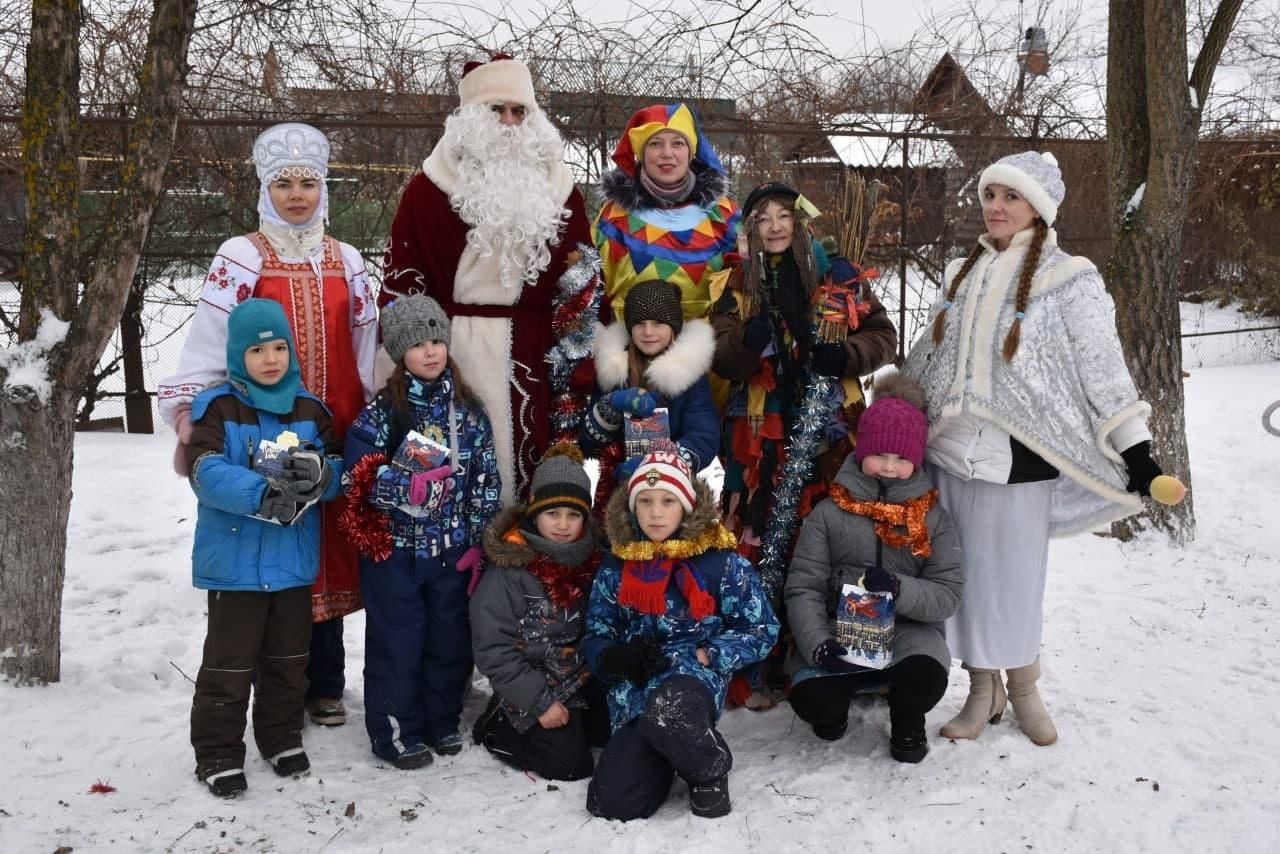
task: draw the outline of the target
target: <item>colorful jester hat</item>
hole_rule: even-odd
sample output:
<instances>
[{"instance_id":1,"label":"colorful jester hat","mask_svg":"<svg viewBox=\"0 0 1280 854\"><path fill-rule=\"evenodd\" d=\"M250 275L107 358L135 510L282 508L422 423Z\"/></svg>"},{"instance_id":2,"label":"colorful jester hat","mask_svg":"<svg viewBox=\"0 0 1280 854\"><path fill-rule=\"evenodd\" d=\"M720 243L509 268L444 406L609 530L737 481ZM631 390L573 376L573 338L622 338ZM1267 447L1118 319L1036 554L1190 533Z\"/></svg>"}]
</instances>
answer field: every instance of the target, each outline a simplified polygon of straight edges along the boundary
<instances>
[{"instance_id":1,"label":"colorful jester hat","mask_svg":"<svg viewBox=\"0 0 1280 854\"><path fill-rule=\"evenodd\" d=\"M693 161L723 175L727 174L709 141L704 135L692 110L684 103L650 106L637 111L630 119L612 156L613 161L627 175L635 178L646 143L657 133L667 130L678 132L688 140Z\"/></svg>"}]
</instances>

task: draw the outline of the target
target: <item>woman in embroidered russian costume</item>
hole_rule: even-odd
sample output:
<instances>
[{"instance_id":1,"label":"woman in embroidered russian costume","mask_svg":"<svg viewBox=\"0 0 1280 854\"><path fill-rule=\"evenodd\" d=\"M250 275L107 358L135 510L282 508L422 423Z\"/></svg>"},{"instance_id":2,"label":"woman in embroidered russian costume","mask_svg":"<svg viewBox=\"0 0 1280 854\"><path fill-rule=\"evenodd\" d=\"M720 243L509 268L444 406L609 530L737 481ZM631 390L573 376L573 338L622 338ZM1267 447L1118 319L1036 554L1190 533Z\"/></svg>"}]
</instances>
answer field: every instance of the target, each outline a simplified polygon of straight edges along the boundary
<instances>
[{"instance_id":1,"label":"woman in embroidered russian costume","mask_svg":"<svg viewBox=\"0 0 1280 854\"><path fill-rule=\"evenodd\" d=\"M946 738L977 738L985 723L997 721L1010 700L1021 729L1038 746L1054 743L1058 733L1037 691L1049 538L1096 528L1141 511L1141 499L1160 470L1151 457L1151 435L1145 424L1151 407L1137 397L1114 325L1114 305L1093 262L1059 249L1053 225L1066 188L1053 156L1025 152L1003 158L982 171L978 189L986 231L968 256L947 266L942 297L932 310L932 321L911 350L904 367L925 389L930 424L927 455L942 503L955 519L965 557L966 583L960 609L947 622L947 642L970 675L969 695L961 712L941 729Z\"/></svg>"},{"instance_id":2,"label":"woman in embroidered russian costume","mask_svg":"<svg viewBox=\"0 0 1280 854\"><path fill-rule=\"evenodd\" d=\"M293 334L304 387L322 400L331 412L338 442L373 392L373 367L377 344L376 306L363 260L356 248L324 234L328 209L327 175L329 144L323 133L307 124L285 123L266 129L253 144L253 158L260 183L258 231L229 239L220 246L208 271L176 372L158 383L159 412L185 445L191 435L190 402L204 388L225 380L225 348L228 314L251 296L270 299L282 304ZM321 562L312 597L314 627L309 668L308 707L315 721L335 725L345 721L341 698L344 685L341 617L361 608L355 552L333 523L345 505L344 497L323 506Z\"/></svg>"}]
</instances>

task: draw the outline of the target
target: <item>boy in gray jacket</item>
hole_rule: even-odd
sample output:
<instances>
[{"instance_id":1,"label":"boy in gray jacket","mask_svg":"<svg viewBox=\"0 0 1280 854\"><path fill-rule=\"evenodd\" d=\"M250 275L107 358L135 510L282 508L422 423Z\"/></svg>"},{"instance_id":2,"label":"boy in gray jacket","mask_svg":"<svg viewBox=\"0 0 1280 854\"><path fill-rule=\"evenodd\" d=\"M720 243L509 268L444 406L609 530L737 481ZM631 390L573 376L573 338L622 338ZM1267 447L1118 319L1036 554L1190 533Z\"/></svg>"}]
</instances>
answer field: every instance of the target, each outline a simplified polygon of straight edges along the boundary
<instances>
[{"instance_id":1,"label":"boy in gray jacket","mask_svg":"<svg viewBox=\"0 0 1280 854\"><path fill-rule=\"evenodd\" d=\"M888 685L891 728L890 753L899 762L920 762L928 752L924 716L945 694L950 659L942 624L959 606L963 585L960 542L949 515L937 502L937 494L921 467L928 432L920 386L901 374L877 382L875 402L861 415L857 444L837 475L829 496L804 521L783 593L795 644L786 666L793 682L789 700L796 714L821 738L834 741L846 733L850 700L856 694ZM890 666L874 671L845 660L849 651L836 640L836 609L845 583L858 584L870 592L890 592L897 607Z\"/></svg>"},{"instance_id":2,"label":"boy in gray jacket","mask_svg":"<svg viewBox=\"0 0 1280 854\"><path fill-rule=\"evenodd\" d=\"M510 507L494 518L483 535L487 569L469 605L475 665L490 681L494 697L475 725L472 738L504 763L549 779L574 780L590 776L594 767L590 748L608 740L609 726L603 690L589 672L579 647L584 633L583 614L602 551L597 530L588 520L591 498L589 477L583 469L581 452L572 445L559 444L549 449L532 476L529 504Z\"/></svg>"}]
</instances>

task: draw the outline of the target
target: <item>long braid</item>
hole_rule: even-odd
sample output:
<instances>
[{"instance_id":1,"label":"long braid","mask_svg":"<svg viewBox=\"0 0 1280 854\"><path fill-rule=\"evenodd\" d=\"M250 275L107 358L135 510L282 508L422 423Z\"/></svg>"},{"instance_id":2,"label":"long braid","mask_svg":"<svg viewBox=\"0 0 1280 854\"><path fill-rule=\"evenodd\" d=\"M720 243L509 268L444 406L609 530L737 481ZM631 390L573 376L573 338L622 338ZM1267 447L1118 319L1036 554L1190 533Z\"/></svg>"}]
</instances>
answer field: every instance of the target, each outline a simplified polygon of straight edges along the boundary
<instances>
[{"instance_id":1,"label":"long braid","mask_svg":"<svg viewBox=\"0 0 1280 854\"><path fill-rule=\"evenodd\" d=\"M1006 362L1011 361L1019 346L1021 322L1025 315L1025 311L1032 281L1041 257L1043 245L1048 233L1048 227L1043 220L1037 218L1034 228L1035 232L1028 247L1020 273L1018 287L1015 300L1015 311L1014 320L1006 337L1003 348L1003 356Z\"/></svg>"},{"instance_id":2,"label":"long braid","mask_svg":"<svg viewBox=\"0 0 1280 854\"><path fill-rule=\"evenodd\" d=\"M935 346L940 345L944 336L944 330L945 316L955 297L960 285L984 252L982 244L976 244L969 254L953 279L944 299L943 306L935 317L932 333L933 342Z\"/></svg>"}]
</instances>

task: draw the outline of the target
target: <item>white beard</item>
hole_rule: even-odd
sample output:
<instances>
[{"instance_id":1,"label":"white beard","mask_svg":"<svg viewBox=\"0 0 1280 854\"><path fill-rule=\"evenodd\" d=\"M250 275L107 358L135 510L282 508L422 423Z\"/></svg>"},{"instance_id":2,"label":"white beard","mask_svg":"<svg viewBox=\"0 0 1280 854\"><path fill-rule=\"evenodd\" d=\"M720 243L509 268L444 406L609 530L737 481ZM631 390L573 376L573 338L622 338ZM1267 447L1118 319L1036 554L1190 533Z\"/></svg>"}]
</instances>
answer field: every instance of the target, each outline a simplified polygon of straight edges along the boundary
<instances>
[{"instance_id":1,"label":"white beard","mask_svg":"<svg viewBox=\"0 0 1280 854\"><path fill-rule=\"evenodd\" d=\"M563 143L556 129L539 110L531 110L521 125L503 126L486 104L464 105L446 120L442 142L457 159L457 177L450 194L451 206L468 226L467 244L482 258L496 258L501 284L505 288L534 283L551 262L551 247L557 244L569 214L553 180L549 165L563 163Z\"/></svg>"}]
</instances>

